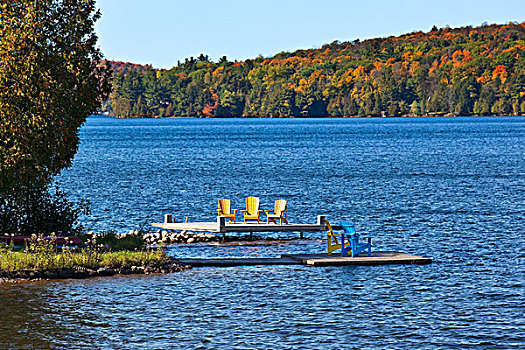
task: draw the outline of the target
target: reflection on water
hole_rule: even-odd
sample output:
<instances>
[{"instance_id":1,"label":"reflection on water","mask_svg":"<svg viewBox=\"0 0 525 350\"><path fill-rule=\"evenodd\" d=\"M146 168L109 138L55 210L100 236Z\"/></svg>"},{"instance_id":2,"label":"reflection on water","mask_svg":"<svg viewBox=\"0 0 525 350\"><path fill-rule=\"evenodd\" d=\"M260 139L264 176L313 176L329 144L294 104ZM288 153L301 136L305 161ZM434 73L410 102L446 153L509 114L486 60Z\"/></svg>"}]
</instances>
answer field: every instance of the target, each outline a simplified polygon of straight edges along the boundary
<instances>
[{"instance_id":1,"label":"reflection on water","mask_svg":"<svg viewBox=\"0 0 525 350\"><path fill-rule=\"evenodd\" d=\"M359 231L373 235L376 249L404 251L434 258L434 264L422 266L337 267L269 266L222 268L200 268L169 275L125 276L77 281L52 281L0 286L0 348L92 348L291 349L376 348L401 349L467 349L525 348L524 242L525 218L523 189L525 185L525 118L462 118L270 120L118 120L93 117L82 130L82 145L73 167L59 179L78 198L88 197L93 204L93 215L85 219L95 230L117 229L122 231L136 228L147 218L153 222L169 212L201 221L214 216L217 197L229 196L239 208L245 196L256 194L267 207L279 196L289 200L292 221L312 222L319 213L329 214L331 220L346 218L354 220ZM270 256L298 252L318 252L325 249L321 240L283 242L265 246L234 246L194 245L170 247L170 255L183 257Z\"/></svg>"}]
</instances>

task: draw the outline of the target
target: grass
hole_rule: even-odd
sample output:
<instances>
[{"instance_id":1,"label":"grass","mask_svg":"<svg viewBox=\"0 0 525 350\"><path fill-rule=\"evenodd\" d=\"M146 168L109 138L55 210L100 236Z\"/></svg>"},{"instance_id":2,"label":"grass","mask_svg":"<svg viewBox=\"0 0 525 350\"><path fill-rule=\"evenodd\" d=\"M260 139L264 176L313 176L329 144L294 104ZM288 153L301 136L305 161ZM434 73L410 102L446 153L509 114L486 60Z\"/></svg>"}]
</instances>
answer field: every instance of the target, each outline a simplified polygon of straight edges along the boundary
<instances>
[{"instance_id":1,"label":"grass","mask_svg":"<svg viewBox=\"0 0 525 350\"><path fill-rule=\"evenodd\" d=\"M109 248L113 251L135 251L144 250L147 246L142 234L125 234L119 235L112 231L108 231L95 235L87 235L83 238L92 245Z\"/></svg>"},{"instance_id":2,"label":"grass","mask_svg":"<svg viewBox=\"0 0 525 350\"><path fill-rule=\"evenodd\" d=\"M91 246L79 249L57 248L53 241L46 240L33 236L24 250L19 251L15 251L12 246L0 246L0 271L37 270L48 270L68 268L83 268L96 270L101 267L120 268L128 268L132 266L151 266L160 265L166 263L169 258L164 249L144 249L136 251L108 251L98 246Z\"/></svg>"}]
</instances>

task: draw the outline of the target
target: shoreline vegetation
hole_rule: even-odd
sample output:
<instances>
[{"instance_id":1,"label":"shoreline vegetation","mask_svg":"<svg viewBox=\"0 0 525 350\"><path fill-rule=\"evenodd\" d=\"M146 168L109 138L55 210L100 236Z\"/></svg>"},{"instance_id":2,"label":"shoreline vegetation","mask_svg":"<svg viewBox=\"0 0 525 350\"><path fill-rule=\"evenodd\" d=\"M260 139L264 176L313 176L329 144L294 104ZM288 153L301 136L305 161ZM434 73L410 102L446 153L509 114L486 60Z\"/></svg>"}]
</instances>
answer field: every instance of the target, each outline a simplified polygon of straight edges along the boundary
<instances>
[{"instance_id":1,"label":"shoreline vegetation","mask_svg":"<svg viewBox=\"0 0 525 350\"><path fill-rule=\"evenodd\" d=\"M82 279L94 277L137 274L168 273L180 272L191 267L178 264L173 258L168 258L159 260L153 259L146 263L141 256L141 252L126 252L126 254L108 253L101 254L103 261L113 261L108 265L102 264L98 266L96 265L86 266L82 265L74 266L61 266L45 268L21 268L14 270L0 270L0 285L3 283L16 283L28 281L43 280L76 279ZM9 262L14 264L14 260ZM59 255L55 258L60 259ZM20 258L21 261L26 258Z\"/></svg>"},{"instance_id":2,"label":"shoreline vegetation","mask_svg":"<svg viewBox=\"0 0 525 350\"><path fill-rule=\"evenodd\" d=\"M346 118L350 119L355 118L368 118L372 119L387 118L428 118L443 117L447 118L464 117L470 117L474 118L483 117L520 117L525 116L525 113L521 113L510 115L481 115L479 114L463 115L443 114L433 113L435 114L417 115L410 115L412 114L393 116L318 116L320 117L310 116L305 117L301 116L280 116L276 117L270 116L251 116L248 118L263 119L300 119L321 118L325 119L338 118ZM128 116L124 117L118 116L112 116L101 114L96 114L102 116L111 117L117 119L212 119L216 118L237 119L244 119L249 117L231 117L209 116L172 116L168 117L154 116L145 117L133 116Z\"/></svg>"},{"instance_id":3,"label":"shoreline vegetation","mask_svg":"<svg viewBox=\"0 0 525 350\"><path fill-rule=\"evenodd\" d=\"M182 271L190 267L180 265L173 257L168 256L164 246L154 248L146 246L141 235L117 235L113 233L105 233L100 235L86 235L82 238L85 243L80 247L64 245L59 247L56 243L56 239L34 235L25 241L24 247L15 247L12 240L9 245L0 244L0 283L13 283L32 280L78 279L100 276L112 276L118 274L126 275L132 274L169 273Z\"/></svg>"},{"instance_id":4,"label":"shoreline vegetation","mask_svg":"<svg viewBox=\"0 0 525 350\"><path fill-rule=\"evenodd\" d=\"M85 242L82 247L66 246L58 247L55 241L49 237L38 236L34 235L24 243L24 247L15 247L13 243L0 245L0 283L17 283L30 281L70 279L81 279L105 276L180 272L192 267L180 264L175 258L168 255L166 251L167 245L191 244L230 245L263 245L284 244L296 242L297 237L274 237L270 238L255 235L235 236L224 237L206 233L171 232L164 230L159 230L147 233L136 230L132 230L128 233L119 234L111 232L105 232L98 234L90 232L80 238ZM301 240L310 240L306 238Z\"/></svg>"},{"instance_id":5,"label":"shoreline vegetation","mask_svg":"<svg viewBox=\"0 0 525 350\"><path fill-rule=\"evenodd\" d=\"M109 99L103 104L101 111L118 117L377 117L446 116L498 116L525 115L525 23L510 23L502 25L497 24L454 28L433 28L428 32L413 32L401 36L348 42L335 41L320 48L280 53L272 57L263 57L231 62L224 56L216 63L203 54L186 59L170 69L156 69L149 65L109 61L113 69L112 92Z\"/></svg>"}]
</instances>

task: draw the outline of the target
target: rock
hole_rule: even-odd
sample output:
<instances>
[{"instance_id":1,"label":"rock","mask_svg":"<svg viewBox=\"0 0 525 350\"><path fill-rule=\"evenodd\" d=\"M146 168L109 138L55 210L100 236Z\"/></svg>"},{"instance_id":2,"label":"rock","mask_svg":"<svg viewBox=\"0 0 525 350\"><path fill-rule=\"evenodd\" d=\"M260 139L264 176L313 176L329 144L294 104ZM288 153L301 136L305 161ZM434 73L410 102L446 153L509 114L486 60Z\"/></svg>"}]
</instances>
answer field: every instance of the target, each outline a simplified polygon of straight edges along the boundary
<instances>
[{"instance_id":1,"label":"rock","mask_svg":"<svg viewBox=\"0 0 525 350\"><path fill-rule=\"evenodd\" d=\"M194 242L195 240L196 239L192 237L192 238L187 239L186 243L188 243L189 244Z\"/></svg>"},{"instance_id":2,"label":"rock","mask_svg":"<svg viewBox=\"0 0 525 350\"><path fill-rule=\"evenodd\" d=\"M144 267L142 266L131 266L130 270L134 273L144 273Z\"/></svg>"},{"instance_id":3,"label":"rock","mask_svg":"<svg viewBox=\"0 0 525 350\"><path fill-rule=\"evenodd\" d=\"M43 278L52 279L57 279L58 275L57 272L51 270L49 271L44 271L42 274Z\"/></svg>"},{"instance_id":4,"label":"rock","mask_svg":"<svg viewBox=\"0 0 525 350\"><path fill-rule=\"evenodd\" d=\"M89 277L90 275L87 271L83 270L76 270L73 274L72 278L79 279L83 279Z\"/></svg>"},{"instance_id":5,"label":"rock","mask_svg":"<svg viewBox=\"0 0 525 350\"><path fill-rule=\"evenodd\" d=\"M63 269L57 273L59 278L67 279L72 278L73 274L74 274L74 270L70 269Z\"/></svg>"},{"instance_id":6,"label":"rock","mask_svg":"<svg viewBox=\"0 0 525 350\"><path fill-rule=\"evenodd\" d=\"M14 273L13 277L19 279L28 279L29 277L30 272L25 270L19 270Z\"/></svg>"},{"instance_id":7,"label":"rock","mask_svg":"<svg viewBox=\"0 0 525 350\"><path fill-rule=\"evenodd\" d=\"M115 274L115 270L107 267L101 267L95 272L100 276L110 276Z\"/></svg>"},{"instance_id":8,"label":"rock","mask_svg":"<svg viewBox=\"0 0 525 350\"><path fill-rule=\"evenodd\" d=\"M33 279L38 279L42 277L42 273L39 271L31 271L29 275L30 278Z\"/></svg>"}]
</instances>

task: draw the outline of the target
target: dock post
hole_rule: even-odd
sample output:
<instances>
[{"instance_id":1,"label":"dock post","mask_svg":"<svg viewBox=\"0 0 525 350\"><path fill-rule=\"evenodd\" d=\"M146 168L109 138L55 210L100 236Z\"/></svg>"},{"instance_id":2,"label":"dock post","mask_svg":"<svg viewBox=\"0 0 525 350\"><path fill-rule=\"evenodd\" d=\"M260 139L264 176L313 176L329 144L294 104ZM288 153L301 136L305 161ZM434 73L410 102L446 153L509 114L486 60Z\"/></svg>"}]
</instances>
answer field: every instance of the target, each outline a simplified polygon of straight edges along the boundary
<instances>
[{"instance_id":1,"label":"dock post","mask_svg":"<svg viewBox=\"0 0 525 350\"><path fill-rule=\"evenodd\" d=\"M304 237L304 232L302 231L300 231L300 239L303 239Z\"/></svg>"},{"instance_id":2,"label":"dock post","mask_svg":"<svg viewBox=\"0 0 525 350\"><path fill-rule=\"evenodd\" d=\"M164 221L164 223L173 223L173 218L172 214L165 214Z\"/></svg>"},{"instance_id":3,"label":"dock post","mask_svg":"<svg viewBox=\"0 0 525 350\"><path fill-rule=\"evenodd\" d=\"M325 220L326 216L324 215L318 215L317 218L317 225L321 226L325 226L326 224L325 225Z\"/></svg>"},{"instance_id":4,"label":"dock post","mask_svg":"<svg viewBox=\"0 0 525 350\"><path fill-rule=\"evenodd\" d=\"M225 239L225 231L226 233L225 226L225 217L219 216L217 216L217 226L218 232L219 232L223 233L223 239Z\"/></svg>"}]
</instances>

